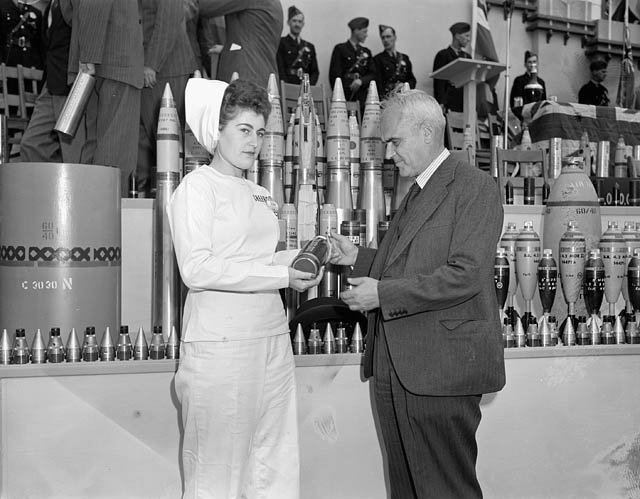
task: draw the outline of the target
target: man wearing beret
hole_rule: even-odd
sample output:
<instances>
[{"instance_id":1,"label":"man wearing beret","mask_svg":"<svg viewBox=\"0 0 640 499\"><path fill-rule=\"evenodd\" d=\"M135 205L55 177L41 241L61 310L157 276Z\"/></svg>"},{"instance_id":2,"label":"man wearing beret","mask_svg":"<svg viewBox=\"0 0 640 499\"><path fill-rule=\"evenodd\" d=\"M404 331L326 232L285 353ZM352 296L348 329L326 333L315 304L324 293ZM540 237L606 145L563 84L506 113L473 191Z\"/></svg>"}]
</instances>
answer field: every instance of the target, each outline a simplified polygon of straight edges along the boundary
<instances>
[{"instance_id":1,"label":"man wearing beret","mask_svg":"<svg viewBox=\"0 0 640 499\"><path fill-rule=\"evenodd\" d=\"M600 106L608 106L610 102L607 88L602 83L605 79L607 75L607 63L603 60L596 60L590 63L591 79L589 82L582 86L579 92L578 101L581 104L586 104Z\"/></svg>"},{"instance_id":2,"label":"man wearing beret","mask_svg":"<svg viewBox=\"0 0 640 499\"><path fill-rule=\"evenodd\" d=\"M433 67L433 72L443 67L458 58L471 58L471 55L463 49L469 44L471 36L471 29L469 24L465 22L457 22L448 29L452 35L452 41L450 46L439 51L435 57ZM463 89L454 87L448 80L438 79L434 79L434 96L444 109L459 112L463 112Z\"/></svg>"},{"instance_id":3,"label":"man wearing beret","mask_svg":"<svg viewBox=\"0 0 640 499\"><path fill-rule=\"evenodd\" d=\"M290 32L287 36L281 38L277 54L277 61L280 80L288 83L297 84L301 82L303 73L308 73L311 85L315 85L318 81L319 73L315 49L314 45L301 38L301 32L305 22L304 14L296 6L290 6L288 10L288 18L287 22Z\"/></svg>"},{"instance_id":4,"label":"man wearing beret","mask_svg":"<svg viewBox=\"0 0 640 499\"><path fill-rule=\"evenodd\" d=\"M396 41L396 33L394 27L383 25L379 25L379 31L384 51L378 54L374 58L377 84L381 99L385 98L388 94L406 82L409 83L410 88L414 89L416 85L416 79L412 71L412 65L408 56L397 51L395 47Z\"/></svg>"},{"instance_id":5,"label":"man wearing beret","mask_svg":"<svg viewBox=\"0 0 640 499\"><path fill-rule=\"evenodd\" d=\"M375 77L375 68L371 51L361 44L367 39L369 20L363 17L358 17L351 20L348 24L351 31L350 39L343 43L336 45L333 50L330 63L330 73L329 77L332 88L337 77L341 78L347 100L360 102L361 110L363 109L369 84Z\"/></svg>"}]
</instances>

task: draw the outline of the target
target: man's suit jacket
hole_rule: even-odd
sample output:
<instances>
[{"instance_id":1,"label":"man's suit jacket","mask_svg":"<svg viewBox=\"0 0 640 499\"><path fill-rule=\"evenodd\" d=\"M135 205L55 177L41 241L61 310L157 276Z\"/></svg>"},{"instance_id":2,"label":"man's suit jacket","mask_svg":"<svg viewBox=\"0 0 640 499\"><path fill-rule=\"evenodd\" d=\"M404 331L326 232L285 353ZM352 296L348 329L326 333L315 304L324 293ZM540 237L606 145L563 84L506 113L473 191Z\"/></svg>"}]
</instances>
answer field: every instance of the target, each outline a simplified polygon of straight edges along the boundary
<instances>
[{"instance_id":1,"label":"man's suit jacket","mask_svg":"<svg viewBox=\"0 0 640 499\"><path fill-rule=\"evenodd\" d=\"M389 353L400 381L407 390L415 394L439 396L458 396L493 392L501 389L505 383L502 337L493 279L493 268L496 246L502 229L503 211L496 183L484 172L448 157L440 166L413 202L411 210L402 216L405 200L393 220L378 250L360 249L352 275L366 275L379 280L378 289L380 308L368 314L369 321L364 362L365 377L371 376L377 328L382 327L388 343Z\"/></svg>"},{"instance_id":2,"label":"man's suit jacket","mask_svg":"<svg viewBox=\"0 0 640 499\"><path fill-rule=\"evenodd\" d=\"M95 64L97 77L122 82L137 88L143 88L143 68L144 60L142 23L138 0L71 0L73 8L72 30L69 60L70 82L74 79L79 67L79 62Z\"/></svg>"},{"instance_id":3,"label":"man's suit jacket","mask_svg":"<svg viewBox=\"0 0 640 499\"><path fill-rule=\"evenodd\" d=\"M156 71L158 75L164 77L186 75L193 73L198 66L185 27L183 0L142 0L143 39L144 51L144 65Z\"/></svg>"},{"instance_id":4,"label":"man's suit jacket","mask_svg":"<svg viewBox=\"0 0 640 499\"><path fill-rule=\"evenodd\" d=\"M457 112L463 112L463 88L457 88L451 84L448 80L440 79L434 79L433 85L434 91L434 96L437 101L448 109ZM462 49L459 54L450 46L446 48L438 51L434 59L433 68L434 72L460 57L467 58L472 57Z\"/></svg>"}]
</instances>

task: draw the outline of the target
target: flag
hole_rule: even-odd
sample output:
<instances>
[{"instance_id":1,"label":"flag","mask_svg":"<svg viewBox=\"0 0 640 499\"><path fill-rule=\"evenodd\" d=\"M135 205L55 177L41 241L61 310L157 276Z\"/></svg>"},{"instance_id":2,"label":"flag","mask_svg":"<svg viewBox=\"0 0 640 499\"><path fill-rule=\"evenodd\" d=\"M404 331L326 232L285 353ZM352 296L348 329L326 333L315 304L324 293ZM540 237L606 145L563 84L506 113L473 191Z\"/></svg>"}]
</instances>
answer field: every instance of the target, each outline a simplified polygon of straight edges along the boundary
<instances>
[{"instance_id":1,"label":"flag","mask_svg":"<svg viewBox=\"0 0 640 499\"><path fill-rule=\"evenodd\" d=\"M487 7L486 0L472 0L475 4L473 11L474 22L472 28L472 43L475 50L475 58L498 62L499 60L492 37L487 15Z\"/></svg>"},{"instance_id":2,"label":"flag","mask_svg":"<svg viewBox=\"0 0 640 499\"><path fill-rule=\"evenodd\" d=\"M628 108L632 107L634 99L634 69L632 49L630 37L629 23L628 0L625 0L624 28L624 35L620 77L618 84L616 106Z\"/></svg>"}]
</instances>

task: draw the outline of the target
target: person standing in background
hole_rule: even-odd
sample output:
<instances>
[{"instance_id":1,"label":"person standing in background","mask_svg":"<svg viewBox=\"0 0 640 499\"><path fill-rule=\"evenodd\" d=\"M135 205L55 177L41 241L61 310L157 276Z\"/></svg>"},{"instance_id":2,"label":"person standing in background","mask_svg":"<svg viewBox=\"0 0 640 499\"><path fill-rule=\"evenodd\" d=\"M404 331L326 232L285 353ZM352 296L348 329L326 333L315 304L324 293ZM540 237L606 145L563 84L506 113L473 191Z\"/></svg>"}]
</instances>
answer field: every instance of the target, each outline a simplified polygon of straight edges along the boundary
<instances>
[{"instance_id":1,"label":"person standing in background","mask_svg":"<svg viewBox=\"0 0 640 499\"><path fill-rule=\"evenodd\" d=\"M401 176L416 178L377 250L357 247L346 237L333 232L331 263L354 266L348 281L354 287L341 293L341 298L351 309L367 312L368 326L363 364L365 377L373 377L373 391L383 442L387 456L390 497L402 499L482 498L482 493L476 474L477 447L476 434L481 418L480 402L483 394L498 391L505 385L504 351L492 271L496 245L501 234L503 211L498 188L490 176L466 162L455 160L444 146L445 120L438 102L423 91L412 90L392 95L384 104L381 119L381 133Z\"/></svg>"},{"instance_id":2,"label":"person standing in background","mask_svg":"<svg viewBox=\"0 0 640 499\"><path fill-rule=\"evenodd\" d=\"M403 83L409 83L410 88L414 89L416 85L416 79L413 73L411 61L407 55L396 51L396 41L397 39L395 29L390 26L383 25L379 25L379 31L384 50L374 57L374 61L376 69L376 78L381 100L383 99L398 87L402 86Z\"/></svg>"},{"instance_id":3,"label":"person standing in background","mask_svg":"<svg viewBox=\"0 0 640 499\"><path fill-rule=\"evenodd\" d=\"M32 5L33 2L29 2L17 0L0 0L0 52L1 62L9 66L15 66L19 64L25 67L33 67L37 69L44 69L45 49L42 41L43 19L42 11Z\"/></svg>"},{"instance_id":4,"label":"person standing in background","mask_svg":"<svg viewBox=\"0 0 640 499\"><path fill-rule=\"evenodd\" d=\"M69 59L69 82L73 81L80 70L95 76L96 84L86 109L87 129L87 140L97 140L91 164L119 167L121 174L121 193L126 195L130 173L134 171L138 154L140 96L144 78L144 60L142 22L137 0L72 0L73 10L72 32Z\"/></svg>"},{"instance_id":5,"label":"person standing in background","mask_svg":"<svg viewBox=\"0 0 640 499\"><path fill-rule=\"evenodd\" d=\"M288 18L287 22L290 30L289 34L281 38L277 56L278 67L280 80L293 84L299 84L302 80L302 75L308 72L311 85L315 85L319 77L319 71L317 61L315 48L313 44L301 38L301 32L304 26L305 22L304 14L294 6L290 6L288 10Z\"/></svg>"},{"instance_id":6,"label":"person standing in background","mask_svg":"<svg viewBox=\"0 0 640 499\"><path fill-rule=\"evenodd\" d=\"M170 85L182 127L184 127L184 90L190 75L198 68L186 31L182 0L141 0L142 10L144 58L144 86L141 93L140 120L140 133L136 171L137 188L139 192L149 195L152 191L155 183L156 149L156 132L161 101L166 83Z\"/></svg>"},{"instance_id":7,"label":"person standing in background","mask_svg":"<svg viewBox=\"0 0 640 499\"><path fill-rule=\"evenodd\" d=\"M71 0L52 0L44 13L43 39L46 50L46 60L45 69L46 81L41 92L36 101L34 110L20 143L20 156L22 162L50 162L87 163L93 156L95 142L90 143L86 142L86 122L83 118L74 137L68 137L53 130L63 108L70 89L67 77L67 73L71 35Z\"/></svg>"},{"instance_id":8,"label":"person standing in background","mask_svg":"<svg viewBox=\"0 0 640 499\"><path fill-rule=\"evenodd\" d=\"M581 104L600 106L609 106L610 102L607 88L601 83L606 79L607 73L607 62L603 60L596 60L590 63L591 80L580 88L578 98L578 102Z\"/></svg>"},{"instance_id":9,"label":"person standing in background","mask_svg":"<svg viewBox=\"0 0 640 499\"><path fill-rule=\"evenodd\" d=\"M362 45L365 41L368 35L369 20L364 17L357 17L348 22L348 26L351 31L350 37L346 42L338 44L333 49L330 62L329 78L331 87L333 88L337 77L341 78L343 87L348 101L358 101L363 112L369 84L376 76L374 63L371 51Z\"/></svg>"},{"instance_id":10,"label":"person standing in background","mask_svg":"<svg viewBox=\"0 0 640 499\"><path fill-rule=\"evenodd\" d=\"M544 100L547 98L546 89L546 85L543 79L538 76L538 55L526 50L524 57L526 72L518 76L514 79L510 94L510 107L516 116L522 120L522 107L527 104Z\"/></svg>"},{"instance_id":11,"label":"person standing in background","mask_svg":"<svg viewBox=\"0 0 640 499\"><path fill-rule=\"evenodd\" d=\"M216 78L228 82L235 71L242 78L252 81L261 86L266 86L271 73L278 74L276 55L283 26L283 15L280 0L185 0L186 19L189 20L199 16L203 18L225 16L226 40L219 58Z\"/></svg>"},{"instance_id":12,"label":"person standing in background","mask_svg":"<svg viewBox=\"0 0 640 499\"><path fill-rule=\"evenodd\" d=\"M449 47L438 51L434 59L433 68L434 72L450 63L458 58L471 58L470 54L464 50L470 42L471 36L471 28L469 24L465 22L458 22L449 27L452 37L452 41ZM435 98L441 105L444 111L449 110L456 112L463 112L463 89L454 87L448 80L434 78L433 85Z\"/></svg>"}]
</instances>

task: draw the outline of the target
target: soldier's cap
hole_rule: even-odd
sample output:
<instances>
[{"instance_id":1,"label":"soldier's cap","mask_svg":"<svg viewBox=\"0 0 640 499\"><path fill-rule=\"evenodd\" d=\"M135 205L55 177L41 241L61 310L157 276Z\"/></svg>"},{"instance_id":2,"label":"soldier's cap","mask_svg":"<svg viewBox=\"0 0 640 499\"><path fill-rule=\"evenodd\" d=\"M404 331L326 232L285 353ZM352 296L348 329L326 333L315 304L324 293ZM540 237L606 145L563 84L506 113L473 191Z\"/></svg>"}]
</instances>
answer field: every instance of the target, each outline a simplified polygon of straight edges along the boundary
<instances>
[{"instance_id":1,"label":"soldier's cap","mask_svg":"<svg viewBox=\"0 0 640 499\"><path fill-rule=\"evenodd\" d=\"M379 27L379 34L382 35L382 34L385 30L390 29L393 33L395 36L395 30L393 27L386 25L380 24Z\"/></svg>"},{"instance_id":2,"label":"soldier's cap","mask_svg":"<svg viewBox=\"0 0 640 499\"><path fill-rule=\"evenodd\" d=\"M469 32L471 29L470 24L466 22L457 22L450 26L449 30L452 34L453 35L461 34Z\"/></svg>"},{"instance_id":3,"label":"soldier's cap","mask_svg":"<svg viewBox=\"0 0 640 499\"><path fill-rule=\"evenodd\" d=\"M287 20L291 20L294 17L298 15L302 14L302 11L295 6L293 5L288 8L288 16Z\"/></svg>"},{"instance_id":4,"label":"soldier's cap","mask_svg":"<svg viewBox=\"0 0 640 499\"><path fill-rule=\"evenodd\" d=\"M352 31L358 29L360 29L367 28L369 24L369 19L368 19L364 17L357 17L348 22L348 26Z\"/></svg>"},{"instance_id":5,"label":"soldier's cap","mask_svg":"<svg viewBox=\"0 0 640 499\"><path fill-rule=\"evenodd\" d=\"M599 60L595 60L590 63L590 71L595 71L608 68L607 67L607 62L601 59L597 59Z\"/></svg>"}]
</instances>

